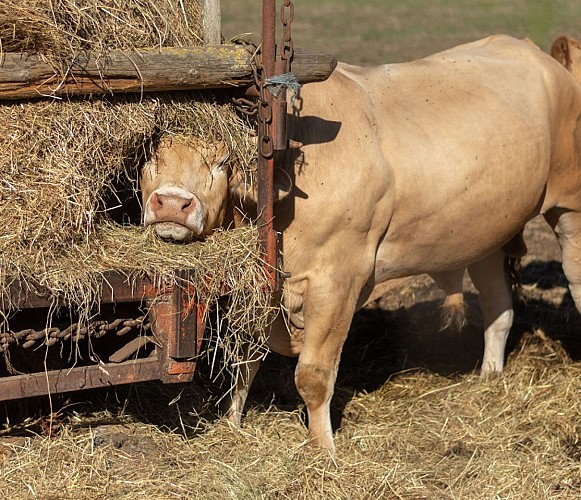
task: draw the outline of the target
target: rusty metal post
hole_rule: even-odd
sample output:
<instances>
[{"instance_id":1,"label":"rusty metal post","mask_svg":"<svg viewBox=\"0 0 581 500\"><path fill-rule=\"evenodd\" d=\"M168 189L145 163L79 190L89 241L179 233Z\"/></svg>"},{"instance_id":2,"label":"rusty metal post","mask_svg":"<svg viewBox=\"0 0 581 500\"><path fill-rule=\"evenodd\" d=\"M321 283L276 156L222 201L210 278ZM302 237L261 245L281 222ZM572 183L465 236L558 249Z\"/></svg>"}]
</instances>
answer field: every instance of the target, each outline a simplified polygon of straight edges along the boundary
<instances>
[{"instance_id":1,"label":"rusty metal post","mask_svg":"<svg viewBox=\"0 0 581 500\"><path fill-rule=\"evenodd\" d=\"M197 347L198 325L196 308L197 303L195 290L191 289L186 279L188 273L184 270L177 270L176 275L178 282L174 288L173 295L173 302L176 309L175 320L175 342L172 338L170 356L175 359L194 358L197 354Z\"/></svg>"},{"instance_id":2,"label":"rusty metal post","mask_svg":"<svg viewBox=\"0 0 581 500\"><path fill-rule=\"evenodd\" d=\"M258 223L260 236L263 247L264 258L270 283L274 290L277 281L276 235L273 225L274 179L274 143L272 135L273 131L273 95L264 88L264 83L275 74L276 48L276 0L263 0L262 19L262 26L261 95L259 129L258 184L258 212L259 216Z\"/></svg>"},{"instance_id":3,"label":"rusty metal post","mask_svg":"<svg viewBox=\"0 0 581 500\"><path fill-rule=\"evenodd\" d=\"M176 276L177 280L171 292L164 294L149 302L149 312L152 322L153 331L160 344L158 358L160 366L160 379L165 383L186 382L192 380L196 364L193 358L198 354L203 330L205 325L200 317L200 307L196 300L195 291L189 289L185 280L186 271L178 270Z\"/></svg>"}]
</instances>

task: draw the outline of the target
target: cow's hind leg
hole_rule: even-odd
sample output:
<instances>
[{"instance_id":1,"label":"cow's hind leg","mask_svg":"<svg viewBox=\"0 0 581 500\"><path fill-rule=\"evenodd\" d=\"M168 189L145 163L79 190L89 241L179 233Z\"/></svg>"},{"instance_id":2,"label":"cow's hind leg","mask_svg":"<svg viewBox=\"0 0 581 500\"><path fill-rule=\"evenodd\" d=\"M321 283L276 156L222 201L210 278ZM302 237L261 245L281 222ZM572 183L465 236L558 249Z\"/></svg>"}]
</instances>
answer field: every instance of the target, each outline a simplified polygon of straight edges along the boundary
<instances>
[{"instance_id":1,"label":"cow's hind leg","mask_svg":"<svg viewBox=\"0 0 581 500\"><path fill-rule=\"evenodd\" d=\"M488 257L469 266L468 271L473 282L478 291L484 326L485 347L480 376L485 377L495 372L501 373L504 366L504 358L506 343L514 317L510 279L505 269L505 254L501 249Z\"/></svg>"}]
</instances>

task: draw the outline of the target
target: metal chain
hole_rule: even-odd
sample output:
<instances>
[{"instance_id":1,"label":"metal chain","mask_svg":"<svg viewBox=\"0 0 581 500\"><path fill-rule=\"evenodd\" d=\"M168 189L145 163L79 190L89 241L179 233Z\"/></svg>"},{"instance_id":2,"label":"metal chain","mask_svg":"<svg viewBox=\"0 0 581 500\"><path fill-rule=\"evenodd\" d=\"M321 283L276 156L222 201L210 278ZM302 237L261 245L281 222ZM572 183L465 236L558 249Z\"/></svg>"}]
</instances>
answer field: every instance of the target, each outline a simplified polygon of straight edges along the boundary
<instances>
[{"instance_id":1,"label":"metal chain","mask_svg":"<svg viewBox=\"0 0 581 500\"><path fill-rule=\"evenodd\" d=\"M147 331L151 329L151 323L144 315L134 319L121 318L110 322L103 320L92 321L85 325L74 323L62 330L56 327L47 328L38 331L31 329L26 329L16 332L4 332L0 333L0 352L4 352L8 349L10 345L18 345L23 348L27 349L37 345L53 346L58 342L70 339L75 342L83 339L88 336L95 338L99 338L111 331L116 330L116 335L121 336L127 334L135 328L139 328L143 331Z\"/></svg>"},{"instance_id":2,"label":"metal chain","mask_svg":"<svg viewBox=\"0 0 581 500\"><path fill-rule=\"evenodd\" d=\"M255 82L259 92L258 119L264 132L259 145L258 144L260 155L267 159L272 157L274 152L274 144L273 139L270 133L270 124L272 121L272 107L266 95L266 75L260 59L256 53L252 60L252 65Z\"/></svg>"},{"instance_id":3,"label":"metal chain","mask_svg":"<svg viewBox=\"0 0 581 500\"><path fill-rule=\"evenodd\" d=\"M255 116L258 112L259 104L257 100L253 100L242 97L233 97L232 100L236 110L241 113L250 116ZM255 39L251 34L246 35L241 35L231 40L230 42L243 46L252 56L251 63L252 65L258 51L259 51L260 41ZM254 67L253 68L254 81L257 82Z\"/></svg>"},{"instance_id":4,"label":"metal chain","mask_svg":"<svg viewBox=\"0 0 581 500\"><path fill-rule=\"evenodd\" d=\"M232 99L236 110L241 113L250 116L255 116L258 112L258 102L242 97Z\"/></svg>"},{"instance_id":5,"label":"metal chain","mask_svg":"<svg viewBox=\"0 0 581 500\"><path fill-rule=\"evenodd\" d=\"M283 34L281 48L281 58L285 63L286 73L289 73L291 69L291 62L294 55L294 43L292 39L292 24L294 17L294 3L290 0L284 0L281 6L280 15L283 28Z\"/></svg>"},{"instance_id":6,"label":"metal chain","mask_svg":"<svg viewBox=\"0 0 581 500\"><path fill-rule=\"evenodd\" d=\"M270 158L274 152L274 142L270 132L269 126L272 121L272 110L270 104L266 98L265 91L267 84L266 79L261 62L259 51L253 41L243 37L238 37L234 42L245 46L248 50L252 50L253 55L251 61L255 85L259 93L259 102L241 97L232 99L237 111L250 116L258 114L258 118L265 132L259 145L261 155L265 158ZM281 48L281 58L285 63L285 72L289 73L291 69L291 64L294 54L294 43L292 37L292 23L294 19L294 3L290 0L284 0L280 9L280 17L283 28Z\"/></svg>"}]
</instances>

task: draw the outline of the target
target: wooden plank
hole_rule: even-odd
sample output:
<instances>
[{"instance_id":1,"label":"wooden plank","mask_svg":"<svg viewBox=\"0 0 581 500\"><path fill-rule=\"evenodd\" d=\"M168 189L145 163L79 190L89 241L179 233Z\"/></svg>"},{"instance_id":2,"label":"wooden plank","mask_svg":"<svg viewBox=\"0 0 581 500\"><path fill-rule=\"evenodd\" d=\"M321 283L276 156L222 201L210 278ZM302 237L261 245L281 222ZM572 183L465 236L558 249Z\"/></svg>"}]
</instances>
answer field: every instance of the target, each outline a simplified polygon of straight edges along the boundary
<instances>
[{"instance_id":1,"label":"wooden plank","mask_svg":"<svg viewBox=\"0 0 581 500\"><path fill-rule=\"evenodd\" d=\"M71 69L71 73L63 82L50 66L38 57L6 52L0 60L0 99L7 100L87 94L112 94L134 92L189 90L211 88L226 88L234 86L247 86L252 84L251 54L240 45L219 45L215 46L180 48L144 49L137 51L111 51L105 59L79 55ZM295 49L293 72L300 83L326 80L336 66L336 60L332 55Z\"/></svg>"}]
</instances>

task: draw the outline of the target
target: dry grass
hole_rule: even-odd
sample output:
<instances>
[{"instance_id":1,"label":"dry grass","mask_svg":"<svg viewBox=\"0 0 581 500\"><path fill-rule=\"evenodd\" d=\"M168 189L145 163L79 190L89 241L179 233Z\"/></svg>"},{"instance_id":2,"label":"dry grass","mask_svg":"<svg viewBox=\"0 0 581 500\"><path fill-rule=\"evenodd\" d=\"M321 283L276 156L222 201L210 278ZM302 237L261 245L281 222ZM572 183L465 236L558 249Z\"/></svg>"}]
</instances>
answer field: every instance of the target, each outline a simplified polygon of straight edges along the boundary
<instances>
[{"instance_id":1,"label":"dry grass","mask_svg":"<svg viewBox=\"0 0 581 500\"><path fill-rule=\"evenodd\" d=\"M141 408L163 416L164 425L157 425L134 408L110 413L70 415L55 437L37 436L4 438L0 443L0 487L11 498L252 498L331 498L335 499L394 498L464 499L469 498L577 498L581 492L581 366L570 361L560 348L538 331L527 335L512 355L505 377L483 382L472 374L448 377L422 372L396 374L372 393L352 393L344 387L338 391L337 404L344 405L342 425L335 438L339 453L335 459L303 446L305 434L301 409L282 411L275 406L251 409L241 430L231 428L224 420L210 423L191 411L192 403L184 394L167 407L168 393L162 401L157 391L141 390L132 399L142 399ZM196 398L205 392L198 387ZM199 409L201 400L192 402Z\"/></svg>"},{"instance_id":2,"label":"dry grass","mask_svg":"<svg viewBox=\"0 0 581 500\"><path fill-rule=\"evenodd\" d=\"M61 303L79 310L81 321L91 316L99 305L102 276L106 271L117 269L133 274L147 275L156 280L171 280L175 269L196 267L190 279L203 297L214 299L228 287L233 293L234 306L229 311L230 325L241 334L244 321L256 314L258 323L266 321L265 276L261 269L257 236L254 230L218 234L208 242L188 248L160 242L151 234L132 226L115 226L108 218L106 208L107 199L113 197L117 185L124 184L137 191L138 168L149 148L148 144L166 136L191 135L225 141L232 152L231 164L252 178L255 149L251 141L252 130L249 124L238 118L225 98L208 94L195 93L187 96L178 94L151 96L144 99L53 101L0 106L0 143L4 152L0 159L0 217L3 221L0 234L0 293L5 311L16 308L8 288L15 282L34 290L42 290L54 304Z\"/></svg>"},{"instance_id":3,"label":"dry grass","mask_svg":"<svg viewBox=\"0 0 581 500\"><path fill-rule=\"evenodd\" d=\"M249 321L267 322L265 279L261 264L256 232L252 230L218 234L207 243L187 248L165 244L133 227L113 226L107 209L122 202L114 200L119 186L136 193L139 168L156 142L167 136L189 136L225 142L230 150L229 162L232 169L242 171L247 182L252 182L255 165L256 147L252 142L253 124L237 116L226 92L191 92L117 98L87 98L15 103L0 106L0 192L0 296L5 317L0 319L0 329L9 330L7 318L16 307L15 300L9 293L12 283L42 291L54 305L61 304L77 310L81 322L91 317L99 306L103 273L117 269L132 275L147 275L155 280L173 280L174 269L195 267L189 278L204 299L214 300L228 288L232 293L233 303L226 315L231 333L242 332ZM38 53L62 73L78 52L88 50L100 54L111 48L128 49L145 46L194 45L198 43L200 8L197 2L130 0L87 1L83 2L37 0L24 2L6 1L0 8L0 38L3 50Z\"/></svg>"},{"instance_id":4,"label":"dry grass","mask_svg":"<svg viewBox=\"0 0 581 500\"><path fill-rule=\"evenodd\" d=\"M0 6L0 49L4 52L19 52L41 55L62 76L67 74L71 65L79 54L88 51L102 57L102 62L106 66L106 54L109 49L131 49L160 46L192 46L201 45L201 6L198 0L183 1L179 0L27 0L4 0Z\"/></svg>"}]
</instances>

